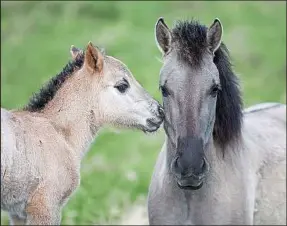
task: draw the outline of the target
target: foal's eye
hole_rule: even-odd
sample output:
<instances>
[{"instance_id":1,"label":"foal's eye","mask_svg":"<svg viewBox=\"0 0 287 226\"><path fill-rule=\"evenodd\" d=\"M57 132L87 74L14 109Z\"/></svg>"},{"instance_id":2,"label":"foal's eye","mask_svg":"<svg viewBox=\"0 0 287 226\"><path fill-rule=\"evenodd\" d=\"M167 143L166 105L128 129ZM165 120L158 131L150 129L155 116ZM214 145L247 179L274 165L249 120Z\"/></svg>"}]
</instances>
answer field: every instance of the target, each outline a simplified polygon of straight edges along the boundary
<instances>
[{"instance_id":1,"label":"foal's eye","mask_svg":"<svg viewBox=\"0 0 287 226\"><path fill-rule=\"evenodd\" d=\"M170 94L165 86L161 86L161 88L160 86L162 94L165 98L166 97Z\"/></svg>"},{"instance_id":2,"label":"foal's eye","mask_svg":"<svg viewBox=\"0 0 287 226\"><path fill-rule=\"evenodd\" d=\"M129 84L126 79L122 79L124 80L119 84L114 86L120 93L125 93L129 87Z\"/></svg>"},{"instance_id":3,"label":"foal's eye","mask_svg":"<svg viewBox=\"0 0 287 226\"><path fill-rule=\"evenodd\" d=\"M211 90L211 95L212 97L216 97L219 91L221 90L219 85L214 85Z\"/></svg>"}]
</instances>

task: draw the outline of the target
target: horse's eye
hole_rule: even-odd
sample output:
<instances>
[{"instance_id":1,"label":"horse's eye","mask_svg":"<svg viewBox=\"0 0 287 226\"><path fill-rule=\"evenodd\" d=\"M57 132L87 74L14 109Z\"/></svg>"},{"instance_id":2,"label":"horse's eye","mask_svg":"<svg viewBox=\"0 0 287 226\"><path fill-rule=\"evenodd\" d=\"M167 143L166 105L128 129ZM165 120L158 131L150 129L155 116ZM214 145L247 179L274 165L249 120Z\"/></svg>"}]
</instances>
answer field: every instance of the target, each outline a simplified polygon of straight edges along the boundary
<instances>
[{"instance_id":1,"label":"horse's eye","mask_svg":"<svg viewBox=\"0 0 287 226\"><path fill-rule=\"evenodd\" d=\"M214 85L211 90L211 95L212 97L216 97L218 93L220 90L220 89L219 85Z\"/></svg>"},{"instance_id":2,"label":"horse's eye","mask_svg":"<svg viewBox=\"0 0 287 226\"><path fill-rule=\"evenodd\" d=\"M170 94L165 86L161 86L161 88L160 86L162 94L165 98L166 97Z\"/></svg>"},{"instance_id":3,"label":"horse's eye","mask_svg":"<svg viewBox=\"0 0 287 226\"><path fill-rule=\"evenodd\" d=\"M116 89L121 93L125 93L129 87L129 86L128 82L124 79L124 81L118 85L115 86Z\"/></svg>"}]
</instances>

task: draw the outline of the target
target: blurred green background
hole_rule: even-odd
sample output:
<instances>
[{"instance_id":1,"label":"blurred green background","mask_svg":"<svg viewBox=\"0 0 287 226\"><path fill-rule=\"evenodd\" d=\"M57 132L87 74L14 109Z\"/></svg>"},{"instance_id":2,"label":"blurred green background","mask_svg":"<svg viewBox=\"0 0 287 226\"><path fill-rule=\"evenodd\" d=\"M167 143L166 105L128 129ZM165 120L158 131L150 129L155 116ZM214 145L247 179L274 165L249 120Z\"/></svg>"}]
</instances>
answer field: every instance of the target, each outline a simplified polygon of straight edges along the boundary
<instances>
[{"instance_id":1,"label":"blurred green background","mask_svg":"<svg viewBox=\"0 0 287 226\"><path fill-rule=\"evenodd\" d=\"M245 106L265 101L278 101L286 104L286 2L253 2L247 1L217 2L213 1L189 2L162 2L126 2L122 1L88 2L1 2L1 106L8 109L21 107L26 104L32 92L37 91L43 83L61 71L71 57L69 51L71 45L84 48L89 41L106 49L107 54L118 58L126 64L144 87L161 102L160 93L158 89L158 76L161 64L158 60L161 56L154 41L154 26L158 17L162 16L171 28L175 20L196 18L208 26L218 16L224 27L223 39L231 53L236 72L240 76ZM164 140L164 133L162 129L152 135L147 135L137 131L105 129L99 136L82 163L81 184L63 210L62 224L144 224L146 219L138 217L143 213L133 212L137 208L144 213L147 192L151 175L156 159ZM7 224L7 218L5 213L1 219L2 224Z\"/></svg>"}]
</instances>

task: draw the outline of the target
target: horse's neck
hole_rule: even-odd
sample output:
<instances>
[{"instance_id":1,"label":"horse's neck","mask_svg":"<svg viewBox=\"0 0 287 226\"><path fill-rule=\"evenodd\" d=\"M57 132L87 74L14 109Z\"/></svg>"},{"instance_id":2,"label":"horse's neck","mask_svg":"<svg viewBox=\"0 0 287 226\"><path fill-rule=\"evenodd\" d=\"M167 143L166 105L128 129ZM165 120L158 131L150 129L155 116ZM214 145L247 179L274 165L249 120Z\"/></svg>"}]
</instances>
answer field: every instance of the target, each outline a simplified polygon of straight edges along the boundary
<instances>
[{"instance_id":1,"label":"horse's neck","mask_svg":"<svg viewBox=\"0 0 287 226\"><path fill-rule=\"evenodd\" d=\"M70 146L78 156L83 157L89 148L94 139L95 139L96 135L100 128L100 126L96 124L95 120L93 120L95 116L93 111L89 111L85 110L82 111L78 110L78 111L72 108L67 108L60 111L52 111L50 110L45 112L47 118L49 118L52 123L57 130L63 135Z\"/></svg>"}]
</instances>

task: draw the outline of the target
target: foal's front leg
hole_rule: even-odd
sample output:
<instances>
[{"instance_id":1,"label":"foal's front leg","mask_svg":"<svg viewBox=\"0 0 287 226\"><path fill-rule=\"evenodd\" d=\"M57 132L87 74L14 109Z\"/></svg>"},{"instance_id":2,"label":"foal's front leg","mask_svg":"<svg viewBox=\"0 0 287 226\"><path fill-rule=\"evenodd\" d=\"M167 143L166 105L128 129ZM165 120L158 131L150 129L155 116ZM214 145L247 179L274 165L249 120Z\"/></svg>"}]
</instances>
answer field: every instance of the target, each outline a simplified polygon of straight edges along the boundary
<instances>
[{"instance_id":1,"label":"foal's front leg","mask_svg":"<svg viewBox=\"0 0 287 226\"><path fill-rule=\"evenodd\" d=\"M10 221L10 225L25 225L26 221L26 219L20 218L16 215L12 214L9 214Z\"/></svg>"},{"instance_id":2,"label":"foal's front leg","mask_svg":"<svg viewBox=\"0 0 287 226\"><path fill-rule=\"evenodd\" d=\"M61 209L54 197L47 195L47 192L39 191L37 191L33 196L32 198L27 205L26 210L27 216L26 225L60 225L61 221Z\"/></svg>"},{"instance_id":3,"label":"foal's front leg","mask_svg":"<svg viewBox=\"0 0 287 226\"><path fill-rule=\"evenodd\" d=\"M61 208L53 207L44 206L44 205L40 207L36 207L30 208L27 212L27 216L26 225L60 225L61 223L61 212L58 210Z\"/></svg>"}]
</instances>

